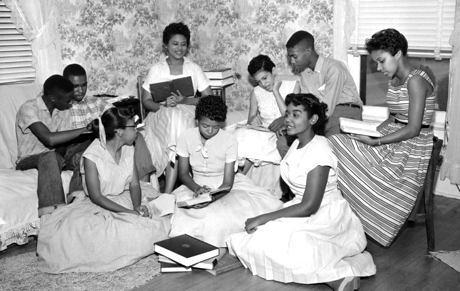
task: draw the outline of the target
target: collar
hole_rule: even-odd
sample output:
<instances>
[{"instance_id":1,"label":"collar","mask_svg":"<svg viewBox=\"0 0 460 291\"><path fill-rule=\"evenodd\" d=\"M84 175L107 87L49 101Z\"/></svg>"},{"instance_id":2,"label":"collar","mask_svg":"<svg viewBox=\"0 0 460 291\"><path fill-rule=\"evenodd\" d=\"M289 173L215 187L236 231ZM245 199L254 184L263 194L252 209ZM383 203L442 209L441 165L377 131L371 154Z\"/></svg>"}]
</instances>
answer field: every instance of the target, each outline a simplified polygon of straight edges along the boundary
<instances>
[{"instance_id":1,"label":"collar","mask_svg":"<svg viewBox=\"0 0 460 291\"><path fill-rule=\"evenodd\" d=\"M324 59L323 56L319 55L317 62L315 66L314 72L320 73L324 63Z\"/></svg>"},{"instance_id":2,"label":"collar","mask_svg":"<svg viewBox=\"0 0 460 291\"><path fill-rule=\"evenodd\" d=\"M45 110L49 112L49 111L43 99L43 93L41 93L36 97L37 103L37 105L40 110Z\"/></svg>"},{"instance_id":3,"label":"collar","mask_svg":"<svg viewBox=\"0 0 460 291\"><path fill-rule=\"evenodd\" d=\"M191 61L188 57L184 57L184 66L185 64L186 63L190 63ZM161 62L162 64L163 62L163 64L168 66L168 65L166 61L168 57L166 57L162 59Z\"/></svg>"}]
</instances>

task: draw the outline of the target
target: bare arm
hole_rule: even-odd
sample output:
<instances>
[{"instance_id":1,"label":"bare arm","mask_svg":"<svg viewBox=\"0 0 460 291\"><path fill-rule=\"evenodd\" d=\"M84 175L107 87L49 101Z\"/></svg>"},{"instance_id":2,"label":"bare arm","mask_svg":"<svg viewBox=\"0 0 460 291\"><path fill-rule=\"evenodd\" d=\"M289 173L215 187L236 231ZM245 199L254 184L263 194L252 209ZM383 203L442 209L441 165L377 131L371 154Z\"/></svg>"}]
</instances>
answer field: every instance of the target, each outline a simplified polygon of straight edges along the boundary
<instances>
[{"instance_id":1,"label":"bare arm","mask_svg":"<svg viewBox=\"0 0 460 291\"><path fill-rule=\"evenodd\" d=\"M326 166L318 166L308 173L306 185L303 197L301 202L279 210L248 219L246 222L246 231L249 233L254 232L258 226L279 218L286 217L308 217L317 212L321 204L326 186L329 173L330 167Z\"/></svg>"},{"instance_id":2,"label":"bare arm","mask_svg":"<svg viewBox=\"0 0 460 291\"><path fill-rule=\"evenodd\" d=\"M98 177L98 171L96 165L93 161L84 158L85 178L86 183L89 196L92 202L101 207L110 211L117 212L125 212L134 214L139 215L136 211L126 208L114 202L102 195L100 191L100 182Z\"/></svg>"},{"instance_id":3,"label":"bare arm","mask_svg":"<svg viewBox=\"0 0 460 291\"><path fill-rule=\"evenodd\" d=\"M247 124L252 124L253 120L258 116L258 102L254 92L254 90L252 90L250 98L250 106L248 114Z\"/></svg>"},{"instance_id":4,"label":"bare arm","mask_svg":"<svg viewBox=\"0 0 460 291\"><path fill-rule=\"evenodd\" d=\"M284 115L286 111L286 107L285 102L281 95L279 91L279 89L282 83L282 81L276 81L276 82L273 87L273 93L275 97L275 100L279 109L281 115Z\"/></svg>"},{"instance_id":5,"label":"bare arm","mask_svg":"<svg viewBox=\"0 0 460 291\"><path fill-rule=\"evenodd\" d=\"M51 132L47 126L41 122L35 122L29 126L31 131L38 139L41 143L48 147L56 147L56 146L70 141L76 138L81 134L88 131L87 127L71 130L62 131L56 132Z\"/></svg>"},{"instance_id":6,"label":"bare arm","mask_svg":"<svg viewBox=\"0 0 460 291\"><path fill-rule=\"evenodd\" d=\"M130 194L133 205L133 209L137 209L136 208L141 205L141 190L138 175L137 169L135 161L134 160L133 167L133 172L132 179L129 185Z\"/></svg>"},{"instance_id":7,"label":"bare arm","mask_svg":"<svg viewBox=\"0 0 460 291\"><path fill-rule=\"evenodd\" d=\"M182 98L179 103L182 104L192 105L196 105L198 103L199 99L200 98ZM202 97L208 96L213 94L211 89L209 85L205 90L201 91L200 92Z\"/></svg>"},{"instance_id":8,"label":"bare arm","mask_svg":"<svg viewBox=\"0 0 460 291\"><path fill-rule=\"evenodd\" d=\"M161 108L161 104L154 101L152 97L150 92L149 92L143 88L142 91L142 103L145 109L146 109L149 111L155 112L159 110Z\"/></svg>"},{"instance_id":9,"label":"bare arm","mask_svg":"<svg viewBox=\"0 0 460 291\"><path fill-rule=\"evenodd\" d=\"M195 182L191 176L190 173L191 168L190 167L190 162L189 157L185 157L179 156L178 159L178 176L184 185L188 187L191 191L198 195L204 193L208 189L204 187L206 185L200 185Z\"/></svg>"}]
</instances>

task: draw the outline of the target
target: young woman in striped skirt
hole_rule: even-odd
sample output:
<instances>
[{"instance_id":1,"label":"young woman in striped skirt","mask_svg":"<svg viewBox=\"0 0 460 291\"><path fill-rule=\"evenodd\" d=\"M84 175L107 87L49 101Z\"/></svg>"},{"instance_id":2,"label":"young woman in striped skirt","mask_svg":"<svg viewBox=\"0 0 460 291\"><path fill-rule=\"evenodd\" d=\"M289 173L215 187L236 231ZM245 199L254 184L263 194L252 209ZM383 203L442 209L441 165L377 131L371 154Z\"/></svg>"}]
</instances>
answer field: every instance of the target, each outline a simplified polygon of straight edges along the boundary
<instances>
[{"instance_id":1,"label":"young woman in striped skirt","mask_svg":"<svg viewBox=\"0 0 460 291\"><path fill-rule=\"evenodd\" d=\"M423 185L433 145L433 132L429 127L434 112L435 98L433 83L424 71L413 68L406 58L408 46L406 38L395 29L386 29L376 33L366 41L366 48L377 65L377 69L389 78L387 102L390 112L390 117L377 128L383 136L377 138L360 135L335 135L330 138L339 161L339 187L355 212L361 220L365 231L370 237L384 246L389 246L412 211L419 191Z\"/></svg>"}]
</instances>

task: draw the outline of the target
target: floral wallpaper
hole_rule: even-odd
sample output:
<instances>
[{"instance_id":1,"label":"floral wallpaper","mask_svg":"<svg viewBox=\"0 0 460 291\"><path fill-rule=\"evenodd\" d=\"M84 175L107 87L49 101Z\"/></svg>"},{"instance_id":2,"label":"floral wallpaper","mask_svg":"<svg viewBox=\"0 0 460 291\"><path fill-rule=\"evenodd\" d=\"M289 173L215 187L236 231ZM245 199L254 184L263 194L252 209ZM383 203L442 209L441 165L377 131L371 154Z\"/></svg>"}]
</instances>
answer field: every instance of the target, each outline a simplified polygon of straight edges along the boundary
<instances>
[{"instance_id":1,"label":"floral wallpaper","mask_svg":"<svg viewBox=\"0 0 460 291\"><path fill-rule=\"evenodd\" d=\"M250 92L252 88L247 71L248 62L258 54L267 54L275 63L282 74L290 74L286 56L285 44L291 34L300 29L310 31L315 37L317 51L326 56L332 56L332 38L333 0L149 0L59 0L60 22L59 28L62 44L63 64L78 63L87 69L89 93L126 94L136 95L137 75L145 76L152 65L157 62L162 55L162 31L168 23L181 21L188 25L192 33L189 57L204 69L227 67L233 68L238 77L235 84L226 90L227 103L231 111L248 109Z\"/></svg>"}]
</instances>

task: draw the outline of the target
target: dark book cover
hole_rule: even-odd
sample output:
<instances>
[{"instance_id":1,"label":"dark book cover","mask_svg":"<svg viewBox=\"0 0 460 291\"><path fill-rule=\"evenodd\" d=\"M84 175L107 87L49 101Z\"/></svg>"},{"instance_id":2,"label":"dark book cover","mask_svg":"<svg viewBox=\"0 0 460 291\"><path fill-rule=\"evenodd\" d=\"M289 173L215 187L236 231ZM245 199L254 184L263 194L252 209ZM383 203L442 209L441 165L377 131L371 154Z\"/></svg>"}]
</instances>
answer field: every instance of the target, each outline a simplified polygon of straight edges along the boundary
<instances>
[{"instance_id":1,"label":"dark book cover","mask_svg":"<svg viewBox=\"0 0 460 291\"><path fill-rule=\"evenodd\" d=\"M216 265L213 269L207 270L205 270L215 276L224 273L238 268L243 267L243 265L239 259L237 257L233 256L227 252L220 258L218 258L218 261Z\"/></svg>"},{"instance_id":2,"label":"dark book cover","mask_svg":"<svg viewBox=\"0 0 460 291\"><path fill-rule=\"evenodd\" d=\"M194 96L195 94L193 87L193 83L191 77L187 76L188 77L184 77L171 80L166 80L161 82L155 83L150 84L150 91L153 98L155 102L161 102L165 101L168 97L172 95L172 93L178 94L177 91L179 91L184 97Z\"/></svg>"},{"instance_id":3,"label":"dark book cover","mask_svg":"<svg viewBox=\"0 0 460 291\"><path fill-rule=\"evenodd\" d=\"M163 255L184 266L188 267L213 257L217 256L219 253L219 248L186 234L185 234L158 242L154 244L155 252L159 254Z\"/></svg>"}]
</instances>

